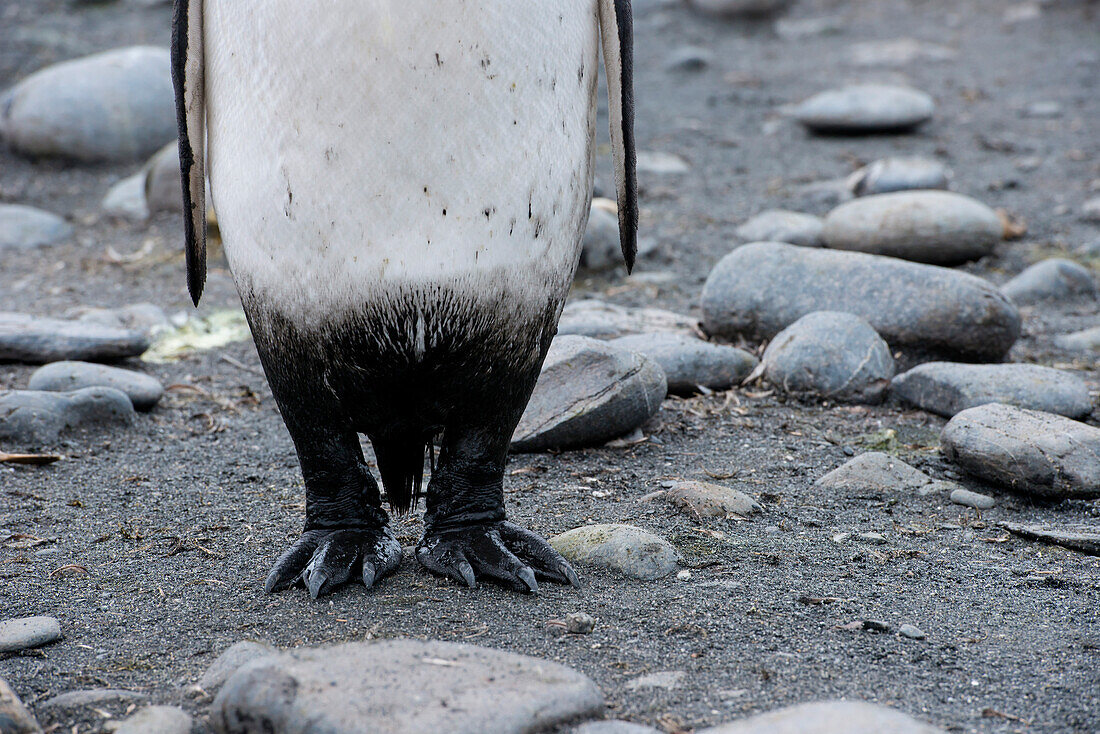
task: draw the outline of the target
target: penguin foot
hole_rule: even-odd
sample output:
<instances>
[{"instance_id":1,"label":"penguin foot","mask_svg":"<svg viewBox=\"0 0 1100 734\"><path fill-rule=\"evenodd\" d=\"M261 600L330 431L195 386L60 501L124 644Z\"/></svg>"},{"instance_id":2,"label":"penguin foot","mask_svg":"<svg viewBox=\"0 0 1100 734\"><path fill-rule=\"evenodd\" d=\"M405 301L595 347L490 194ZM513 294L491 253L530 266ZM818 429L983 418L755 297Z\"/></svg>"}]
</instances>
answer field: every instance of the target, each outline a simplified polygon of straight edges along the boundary
<instances>
[{"instance_id":1,"label":"penguin foot","mask_svg":"<svg viewBox=\"0 0 1100 734\"><path fill-rule=\"evenodd\" d=\"M361 580L368 589L378 580L396 570L402 557L402 547L386 524L380 529L360 530L343 529L331 530L325 529L307 530L278 560L268 575L264 587L266 594L281 591L298 582L304 585L314 599L335 589L351 580Z\"/></svg>"},{"instance_id":2,"label":"penguin foot","mask_svg":"<svg viewBox=\"0 0 1100 734\"><path fill-rule=\"evenodd\" d=\"M449 577L471 588L476 587L476 579L481 578L523 593L536 593L538 589L536 576L552 581L580 588L580 581L569 563L544 539L531 531L507 521L484 524L462 528L436 531L429 529L417 546L416 557L419 563L430 572Z\"/></svg>"}]
</instances>

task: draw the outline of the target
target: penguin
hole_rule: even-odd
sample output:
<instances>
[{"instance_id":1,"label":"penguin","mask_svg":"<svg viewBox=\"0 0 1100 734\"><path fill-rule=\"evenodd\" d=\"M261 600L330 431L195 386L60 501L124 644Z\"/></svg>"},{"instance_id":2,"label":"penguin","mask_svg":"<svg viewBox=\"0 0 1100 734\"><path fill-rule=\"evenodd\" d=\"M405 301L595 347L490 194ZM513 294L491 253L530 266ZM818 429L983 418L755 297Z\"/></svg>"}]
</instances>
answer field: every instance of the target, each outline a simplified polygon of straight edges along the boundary
<instances>
[{"instance_id":1,"label":"penguin","mask_svg":"<svg viewBox=\"0 0 1100 734\"><path fill-rule=\"evenodd\" d=\"M389 510L407 514L424 498L424 531L414 556L426 570L474 588L480 580L527 593L538 591L538 579L579 586L577 574L543 537L507 519L502 482L510 439L534 388L575 273L594 183L598 48L604 55L621 247L629 271L634 266L638 214L633 119L631 6L629 0L330 0L324 3L175 0L171 49L183 191L187 284L196 307L205 283L206 175L225 251L260 360L300 463L306 494L304 530L275 563L263 586L268 594L303 584L314 599L354 580L369 588L398 567L403 552L361 448L360 434L370 439ZM433 469L424 488L425 460Z\"/></svg>"}]
</instances>

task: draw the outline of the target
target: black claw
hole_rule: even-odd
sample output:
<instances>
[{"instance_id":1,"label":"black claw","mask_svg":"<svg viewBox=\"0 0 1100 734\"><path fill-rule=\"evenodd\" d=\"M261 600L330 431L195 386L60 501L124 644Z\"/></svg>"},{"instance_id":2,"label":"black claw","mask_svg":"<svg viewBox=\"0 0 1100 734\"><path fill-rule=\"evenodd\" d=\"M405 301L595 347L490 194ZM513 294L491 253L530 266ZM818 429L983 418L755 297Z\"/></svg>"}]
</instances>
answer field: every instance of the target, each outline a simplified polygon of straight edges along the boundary
<instances>
[{"instance_id":1,"label":"black claw","mask_svg":"<svg viewBox=\"0 0 1100 734\"><path fill-rule=\"evenodd\" d=\"M281 556L265 582L265 591L271 593L285 589L297 581L305 585L313 599L331 592L351 579L355 571L362 570L361 577L367 587L373 586L379 579L397 569L401 558L401 547L388 528L380 530L338 530L334 531L316 530L307 531L296 543Z\"/></svg>"},{"instance_id":2,"label":"black claw","mask_svg":"<svg viewBox=\"0 0 1100 734\"><path fill-rule=\"evenodd\" d=\"M322 570L318 570L311 573L308 572L307 587L312 598L317 600L325 583L328 579L327 575Z\"/></svg>"}]
</instances>

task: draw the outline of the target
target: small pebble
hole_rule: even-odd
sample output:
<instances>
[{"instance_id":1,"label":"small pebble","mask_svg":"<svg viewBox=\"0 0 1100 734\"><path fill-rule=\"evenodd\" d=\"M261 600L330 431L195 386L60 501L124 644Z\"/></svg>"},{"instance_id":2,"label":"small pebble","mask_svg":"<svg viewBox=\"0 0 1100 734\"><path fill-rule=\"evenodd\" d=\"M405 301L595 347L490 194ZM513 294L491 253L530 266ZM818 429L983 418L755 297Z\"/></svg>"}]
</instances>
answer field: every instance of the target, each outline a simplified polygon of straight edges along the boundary
<instances>
[{"instance_id":1,"label":"small pebble","mask_svg":"<svg viewBox=\"0 0 1100 734\"><path fill-rule=\"evenodd\" d=\"M586 635L591 633L594 629L596 622L592 616L583 612L575 612L573 613L568 613L565 618L567 632L574 634Z\"/></svg>"},{"instance_id":2,"label":"small pebble","mask_svg":"<svg viewBox=\"0 0 1100 734\"><path fill-rule=\"evenodd\" d=\"M865 532L861 533L857 536L860 541L875 544L885 544L888 542L886 537L881 533L870 531L872 532Z\"/></svg>"},{"instance_id":3,"label":"small pebble","mask_svg":"<svg viewBox=\"0 0 1100 734\"><path fill-rule=\"evenodd\" d=\"M969 507L980 510L990 509L996 505L996 500L992 497L961 488L952 491L950 495L950 499L953 503Z\"/></svg>"},{"instance_id":4,"label":"small pebble","mask_svg":"<svg viewBox=\"0 0 1100 734\"><path fill-rule=\"evenodd\" d=\"M899 634L904 637L916 640L922 640L927 637L926 633L916 626L907 623L901 625L899 629Z\"/></svg>"},{"instance_id":5,"label":"small pebble","mask_svg":"<svg viewBox=\"0 0 1100 734\"><path fill-rule=\"evenodd\" d=\"M59 640L62 636L59 620L53 617L44 616L11 619L0 621L0 653L15 652L39 647Z\"/></svg>"},{"instance_id":6,"label":"small pebble","mask_svg":"<svg viewBox=\"0 0 1100 734\"><path fill-rule=\"evenodd\" d=\"M797 120L811 130L824 133L864 133L905 131L916 127L930 119L934 113L935 105L931 97L923 92L906 87L867 84L844 87L819 93L793 108L792 113Z\"/></svg>"}]
</instances>

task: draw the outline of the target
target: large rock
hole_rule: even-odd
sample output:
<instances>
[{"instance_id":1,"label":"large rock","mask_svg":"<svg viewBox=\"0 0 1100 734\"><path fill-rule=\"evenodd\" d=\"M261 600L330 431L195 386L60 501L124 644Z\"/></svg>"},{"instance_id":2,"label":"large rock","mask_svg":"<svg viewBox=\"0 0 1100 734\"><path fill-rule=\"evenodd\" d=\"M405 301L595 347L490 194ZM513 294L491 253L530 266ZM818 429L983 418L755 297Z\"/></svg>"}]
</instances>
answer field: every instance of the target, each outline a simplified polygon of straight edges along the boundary
<instances>
[{"instance_id":1,"label":"large rock","mask_svg":"<svg viewBox=\"0 0 1100 734\"><path fill-rule=\"evenodd\" d=\"M853 173L846 181L856 196L864 196L912 190L948 189L950 180L950 173L942 163L931 159L916 157L893 157L877 160Z\"/></svg>"},{"instance_id":2,"label":"large rock","mask_svg":"<svg viewBox=\"0 0 1100 734\"><path fill-rule=\"evenodd\" d=\"M104 365L82 362L65 361L51 363L40 368L31 375L27 385L30 390L58 392L68 392L89 387L110 387L125 393L129 398L135 409L144 411L151 410L164 394L164 387L157 378L134 371Z\"/></svg>"},{"instance_id":3,"label":"large rock","mask_svg":"<svg viewBox=\"0 0 1100 734\"><path fill-rule=\"evenodd\" d=\"M11 361L38 364L67 360L111 361L139 355L147 349L150 343L147 337L135 331L74 321L34 317L21 313L0 312L0 362Z\"/></svg>"},{"instance_id":4,"label":"large rock","mask_svg":"<svg viewBox=\"0 0 1100 734\"><path fill-rule=\"evenodd\" d=\"M698 731L697 734L887 734L944 734L941 729L919 721L901 712L874 704L856 701L826 701L798 705L776 710L749 718Z\"/></svg>"},{"instance_id":5,"label":"large rock","mask_svg":"<svg viewBox=\"0 0 1100 734\"><path fill-rule=\"evenodd\" d=\"M818 93L793 108L792 113L797 120L813 131L828 133L866 133L906 131L932 118L935 106L931 97L923 92L905 87L866 84L850 86Z\"/></svg>"},{"instance_id":6,"label":"large rock","mask_svg":"<svg viewBox=\"0 0 1100 734\"><path fill-rule=\"evenodd\" d=\"M705 329L712 334L728 337L743 335L755 339L769 339L806 314L816 311L846 311L863 317L890 345L918 352L960 357L970 360L998 360L1006 354L1020 334L1020 317L1016 308L992 284L974 276L949 269L861 253L795 247L777 243L754 243L737 249L721 260L708 277L702 296Z\"/></svg>"},{"instance_id":7,"label":"large rock","mask_svg":"<svg viewBox=\"0 0 1100 734\"><path fill-rule=\"evenodd\" d=\"M821 238L823 223L820 218L811 214L776 209L765 211L751 218L736 229L737 236L747 242L771 241L811 247L819 247L823 244Z\"/></svg>"},{"instance_id":8,"label":"large rock","mask_svg":"<svg viewBox=\"0 0 1100 734\"><path fill-rule=\"evenodd\" d=\"M961 411L949 421L941 433L941 445L945 457L979 478L992 484L1050 499L1100 497L1100 429L1060 416L993 403Z\"/></svg>"},{"instance_id":9,"label":"large rock","mask_svg":"<svg viewBox=\"0 0 1100 734\"><path fill-rule=\"evenodd\" d=\"M584 336L599 339L612 339L633 334L667 332L694 335L698 333L698 320L669 311L653 308L633 308L620 306L593 299L586 299L570 303L564 309L556 332L560 336L569 335Z\"/></svg>"},{"instance_id":10,"label":"large rock","mask_svg":"<svg viewBox=\"0 0 1100 734\"><path fill-rule=\"evenodd\" d=\"M657 362L665 373L669 393L683 395L698 392L700 387L712 390L725 390L740 383L751 372L758 362L757 358L742 349L706 342L695 337L676 333L652 333L627 336L612 340L610 345L641 353Z\"/></svg>"},{"instance_id":11,"label":"large rock","mask_svg":"<svg viewBox=\"0 0 1100 734\"><path fill-rule=\"evenodd\" d=\"M0 204L0 251L6 248L19 249L28 249L57 242L69 238L73 232L72 227L62 218L54 214L33 207L15 204Z\"/></svg>"},{"instance_id":12,"label":"large rock","mask_svg":"<svg viewBox=\"0 0 1100 734\"><path fill-rule=\"evenodd\" d=\"M979 202L963 195L944 191L904 191L863 197L841 205L825 216L822 238L826 246L835 249L865 252L920 262L949 265L979 258L990 254L1003 235L1003 224L995 212Z\"/></svg>"},{"instance_id":13,"label":"large rock","mask_svg":"<svg viewBox=\"0 0 1100 734\"><path fill-rule=\"evenodd\" d=\"M1087 268L1073 261L1061 258L1050 258L1030 266L1001 287L1002 292L1017 304L1022 305L1048 300L1059 300L1078 297L1097 298L1100 293L1091 271Z\"/></svg>"},{"instance_id":14,"label":"large rock","mask_svg":"<svg viewBox=\"0 0 1100 734\"><path fill-rule=\"evenodd\" d=\"M1078 418L1084 417L1092 412L1094 405L1086 382L1072 373L1039 365L1023 364L978 365L943 362L932 362L919 365L894 378L890 388L893 394L922 409L950 418L963 410L989 403L1000 403Z\"/></svg>"},{"instance_id":15,"label":"large rock","mask_svg":"<svg viewBox=\"0 0 1100 734\"><path fill-rule=\"evenodd\" d=\"M208 693L214 692L237 670L245 664L262 657L279 653L276 649L264 643L244 640L233 644L219 655L206 670L198 681L198 686Z\"/></svg>"},{"instance_id":16,"label":"large rock","mask_svg":"<svg viewBox=\"0 0 1100 734\"><path fill-rule=\"evenodd\" d=\"M5 681L0 677L0 733L5 734L41 734L42 730L35 718Z\"/></svg>"},{"instance_id":17,"label":"large rock","mask_svg":"<svg viewBox=\"0 0 1100 734\"><path fill-rule=\"evenodd\" d=\"M666 577L676 570L676 551L667 540L635 526L622 524L597 524L575 528L550 539L551 545L568 560L577 564L601 567L635 579L651 581Z\"/></svg>"},{"instance_id":18,"label":"large rock","mask_svg":"<svg viewBox=\"0 0 1100 734\"><path fill-rule=\"evenodd\" d=\"M530 657L467 645L434 641L394 640L351 643L325 648L304 648L247 663L227 680L210 709L210 723L219 734L299 734L306 731L330 734L358 734L368 729L373 734L409 734L413 732L435 732L451 734L509 734L542 731L572 720L601 713L604 701L598 687L586 677L562 665Z\"/></svg>"},{"instance_id":19,"label":"large rock","mask_svg":"<svg viewBox=\"0 0 1100 734\"><path fill-rule=\"evenodd\" d=\"M644 355L619 348L587 337L565 336L554 339L531 399L512 438L512 448L520 452L597 445L630 432L639 427L655 414L667 393L666 379L659 365Z\"/></svg>"},{"instance_id":20,"label":"large rock","mask_svg":"<svg viewBox=\"0 0 1100 734\"><path fill-rule=\"evenodd\" d=\"M0 392L0 440L27 447L40 446L55 443L62 432L79 428L88 428L132 423L134 411L131 401L124 393L110 387L90 387L72 392L60 393L24 390Z\"/></svg>"},{"instance_id":21,"label":"large rock","mask_svg":"<svg viewBox=\"0 0 1100 734\"><path fill-rule=\"evenodd\" d=\"M154 47L132 47L109 51L47 67L26 78L0 98L0 134L16 151L33 156L60 156L87 161L126 160L147 156L177 135L168 50Z\"/></svg>"},{"instance_id":22,"label":"large rock","mask_svg":"<svg viewBox=\"0 0 1100 734\"><path fill-rule=\"evenodd\" d=\"M888 345L862 317L847 312L819 311L804 316L778 334L766 348L762 360L765 378L786 393L810 395L846 402L875 404L881 402L895 372L894 360Z\"/></svg>"}]
</instances>

